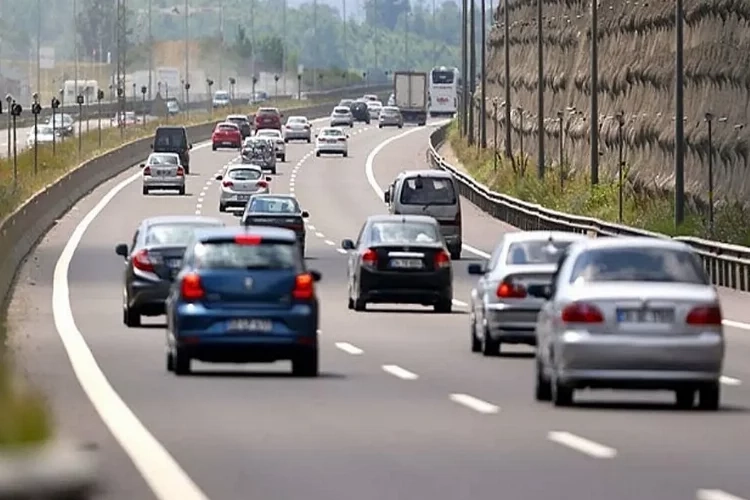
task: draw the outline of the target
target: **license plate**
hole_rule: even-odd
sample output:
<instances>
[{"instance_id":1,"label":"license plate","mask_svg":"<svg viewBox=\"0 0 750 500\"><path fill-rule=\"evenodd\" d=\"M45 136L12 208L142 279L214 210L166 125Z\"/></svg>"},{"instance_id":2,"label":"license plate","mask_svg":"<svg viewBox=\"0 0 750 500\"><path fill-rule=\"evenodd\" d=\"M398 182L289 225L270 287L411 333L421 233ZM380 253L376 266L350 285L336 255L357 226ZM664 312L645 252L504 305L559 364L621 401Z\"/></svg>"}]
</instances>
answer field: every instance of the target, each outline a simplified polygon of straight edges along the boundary
<instances>
[{"instance_id":1,"label":"license plate","mask_svg":"<svg viewBox=\"0 0 750 500\"><path fill-rule=\"evenodd\" d=\"M249 199L249 195L246 195L242 194L240 195L236 195L235 198L239 201L248 201Z\"/></svg>"},{"instance_id":2,"label":"license plate","mask_svg":"<svg viewBox=\"0 0 750 500\"><path fill-rule=\"evenodd\" d=\"M182 264L182 260L177 258L174 258L170 259L166 259L166 263L169 268L174 269L178 269L180 268Z\"/></svg>"},{"instance_id":3,"label":"license plate","mask_svg":"<svg viewBox=\"0 0 750 500\"><path fill-rule=\"evenodd\" d=\"M674 311L669 309L617 309L617 318L619 323L672 323L674 320Z\"/></svg>"},{"instance_id":4,"label":"license plate","mask_svg":"<svg viewBox=\"0 0 750 500\"><path fill-rule=\"evenodd\" d=\"M226 141L221 144L225 145L229 145L230 146L234 144L230 141Z\"/></svg>"},{"instance_id":5,"label":"license plate","mask_svg":"<svg viewBox=\"0 0 750 500\"><path fill-rule=\"evenodd\" d=\"M266 319L236 319L228 322L227 330L231 332L255 332L266 333L272 331L273 325L273 321Z\"/></svg>"},{"instance_id":6,"label":"license plate","mask_svg":"<svg viewBox=\"0 0 750 500\"><path fill-rule=\"evenodd\" d=\"M158 169L154 171L157 177L166 177L170 175L170 171L165 169Z\"/></svg>"},{"instance_id":7,"label":"license plate","mask_svg":"<svg viewBox=\"0 0 750 500\"><path fill-rule=\"evenodd\" d=\"M390 262L390 267L394 268L407 269L418 269L423 267L422 261L417 259L392 259Z\"/></svg>"}]
</instances>

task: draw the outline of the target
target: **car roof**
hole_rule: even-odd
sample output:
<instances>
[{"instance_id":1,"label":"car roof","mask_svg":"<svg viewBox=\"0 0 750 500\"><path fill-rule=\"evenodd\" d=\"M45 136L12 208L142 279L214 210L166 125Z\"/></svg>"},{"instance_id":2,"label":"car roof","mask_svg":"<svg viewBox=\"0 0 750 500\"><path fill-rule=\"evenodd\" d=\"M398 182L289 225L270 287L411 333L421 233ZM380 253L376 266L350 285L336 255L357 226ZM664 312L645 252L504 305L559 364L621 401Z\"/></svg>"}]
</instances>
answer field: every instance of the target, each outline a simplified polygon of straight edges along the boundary
<instances>
[{"instance_id":1,"label":"car roof","mask_svg":"<svg viewBox=\"0 0 750 500\"><path fill-rule=\"evenodd\" d=\"M503 237L504 244L531 241L551 241L573 242L588 239L586 235L578 233L559 231L543 231L519 231L506 233Z\"/></svg>"},{"instance_id":2,"label":"car roof","mask_svg":"<svg viewBox=\"0 0 750 500\"><path fill-rule=\"evenodd\" d=\"M233 170L246 169L250 169L262 171L262 169L260 166L252 164L229 164L225 166L227 172Z\"/></svg>"},{"instance_id":3,"label":"car roof","mask_svg":"<svg viewBox=\"0 0 750 500\"><path fill-rule=\"evenodd\" d=\"M172 130L186 131L185 127L183 126L158 126L155 132L157 133L160 131L174 131Z\"/></svg>"},{"instance_id":4,"label":"car roof","mask_svg":"<svg viewBox=\"0 0 750 500\"><path fill-rule=\"evenodd\" d=\"M153 152L149 154L149 157L154 156L167 156L178 157L179 159L179 155L177 153L169 152Z\"/></svg>"},{"instance_id":5,"label":"car roof","mask_svg":"<svg viewBox=\"0 0 750 500\"><path fill-rule=\"evenodd\" d=\"M239 235L250 234L286 241L295 242L297 237L295 232L291 230L283 228L268 226L226 226L219 228L202 229L196 232L196 238L199 242L217 238L231 238Z\"/></svg>"},{"instance_id":6,"label":"car roof","mask_svg":"<svg viewBox=\"0 0 750 500\"><path fill-rule=\"evenodd\" d=\"M279 112L278 108L272 107L260 107L258 110L258 112L272 112L277 113Z\"/></svg>"},{"instance_id":7,"label":"car roof","mask_svg":"<svg viewBox=\"0 0 750 500\"><path fill-rule=\"evenodd\" d=\"M411 222L418 223L425 223L437 226L438 222L433 217L424 215L387 214L370 215L367 220L367 223L382 222L400 222L407 223Z\"/></svg>"},{"instance_id":8,"label":"car roof","mask_svg":"<svg viewBox=\"0 0 750 500\"><path fill-rule=\"evenodd\" d=\"M299 119L303 120L307 120L309 119L305 116L299 115L288 116L288 120Z\"/></svg>"},{"instance_id":9,"label":"car roof","mask_svg":"<svg viewBox=\"0 0 750 500\"><path fill-rule=\"evenodd\" d=\"M218 226L224 226L225 224L222 220L212 217L193 215L167 215L165 216L157 216L148 218L143 220L142 223L147 226L167 224L184 224L188 223L211 224L215 224Z\"/></svg>"},{"instance_id":10,"label":"car roof","mask_svg":"<svg viewBox=\"0 0 750 500\"><path fill-rule=\"evenodd\" d=\"M238 127L237 126L237 124L230 122L226 121L222 121L217 124L217 127L224 126Z\"/></svg>"},{"instance_id":11,"label":"car roof","mask_svg":"<svg viewBox=\"0 0 750 500\"><path fill-rule=\"evenodd\" d=\"M668 238L658 238L634 236L628 236L626 237L612 237L588 238L577 243L575 247L581 251L599 249L611 249L641 247L642 248L655 248L693 252L691 247L685 243Z\"/></svg>"},{"instance_id":12,"label":"car roof","mask_svg":"<svg viewBox=\"0 0 750 500\"><path fill-rule=\"evenodd\" d=\"M433 178L447 178L452 180L453 176L448 172L442 170L432 169L423 169L419 170L410 170L404 171L399 174L399 177L404 178L426 177Z\"/></svg>"},{"instance_id":13,"label":"car roof","mask_svg":"<svg viewBox=\"0 0 750 500\"><path fill-rule=\"evenodd\" d=\"M227 116L227 120L232 119L239 119L248 120L247 116L239 114L233 114Z\"/></svg>"}]
</instances>

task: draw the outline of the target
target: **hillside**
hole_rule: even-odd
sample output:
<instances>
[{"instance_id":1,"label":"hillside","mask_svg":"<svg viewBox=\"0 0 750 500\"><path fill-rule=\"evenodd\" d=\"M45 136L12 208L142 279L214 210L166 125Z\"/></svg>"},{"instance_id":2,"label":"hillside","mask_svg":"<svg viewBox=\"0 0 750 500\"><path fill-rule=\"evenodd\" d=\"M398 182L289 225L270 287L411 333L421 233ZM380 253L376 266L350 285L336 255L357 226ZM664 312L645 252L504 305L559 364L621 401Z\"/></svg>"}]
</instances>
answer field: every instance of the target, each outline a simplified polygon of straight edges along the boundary
<instances>
[{"instance_id":1,"label":"hillside","mask_svg":"<svg viewBox=\"0 0 750 500\"><path fill-rule=\"evenodd\" d=\"M601 164L602 173L613 173L617 166L617 123L613 115L622 110L626 117L624 148L631 174L648 186L671 188L673 181L674 117L674 2L662 0L648 2L601 0L599 10ZM686 189L704 200L707 196L708 129L703 116L710 111L717 118L713 124L715 187L718 198L745 201L750 192L748 124L750 96L750 0L685 0L685 83ZM589 154L587 115L589 107L589 2L574 0L545 0L545 82L546 154L548 159L558 159L559 122L556 113L564 111L565 153L574 167L587 169ZM511 87L513 106L525 108L523 120L526 151L535 154L536 134L536 1L532 0L510 0ZM488 80L488 97L504 98L503 28L498 22L490 36ZM514 149L519 150L520 113L513 111ZM504 14L498 8L495 19L502 20ZM567 110L574 107L574 115Z\"/></svg>"}]
</instances>

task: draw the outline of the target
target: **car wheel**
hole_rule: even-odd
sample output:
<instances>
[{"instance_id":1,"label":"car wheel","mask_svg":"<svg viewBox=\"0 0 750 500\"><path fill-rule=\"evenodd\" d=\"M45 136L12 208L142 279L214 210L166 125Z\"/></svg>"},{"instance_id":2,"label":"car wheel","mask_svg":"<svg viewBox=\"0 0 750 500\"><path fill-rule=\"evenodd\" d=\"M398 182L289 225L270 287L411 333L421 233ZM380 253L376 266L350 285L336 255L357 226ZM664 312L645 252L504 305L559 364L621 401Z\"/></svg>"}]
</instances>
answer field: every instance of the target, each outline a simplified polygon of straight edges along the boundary
<instances>
[{"instance_id":1,"label":"car wheel","mask_svg":"<svg viewBox=\"0 0 750 500\"><path fill-rule=\"evenodd\" d=\"M541 362L538 358L536 361L536 371L535 394L535 399L538 401L550 402L552 398L552 390L550 382L544 375Z\"/></svg>"},{"instance_id":2,"label":"car wheel","mask_svg":"<svg viewBox=\"0 0 750 500\"><path fill-rule=\"evenodd\" d=\"M183 187L179 188L179 194L181 195L185 195L186 193L186 189L183 185Z\"/></svg>"},{"instance_id":3,"label":"car wheel","mask_svg":"<svg viewBox=\"0 0 750 500\"><path fill-rule=\"evenodd\" d=\"M398 125L398 128L401 129L403 128L403 125Z\"/></svg>"},{"instance_id":4,"label":"car wheel","mask_svg":"<svg viewBox=\"0 0 750 500\"><path fill-rule=\"evenodd\" d=\"M500 352L501 346L501 342L496 340L491 337L487 328L485 327L483 336L482 347L482 352L483 356L487 357L491 357L498 356Z\"/></svg>"},{"instance_id":5,"label":"car wheel","mask_svg":"<svg viewBox=\"0 0 750 500\"><path fill-rule=\"evenodd\" d=\"M358 298L353 301L353 309L358 312L361 312L366 310L366 304L367 304L365 300L358 297Z\"/></svg>"},{"instance_id":6,"label":"car wheel","mask_svg":"<svg viewBox=\"0 0 750 500\"><path fill-rule=\"evenodd\" d=\"M452 299L441 299L438 303L434 305L434 311L437 313L446 314L451 313L452 309Z\"/></svg>"},{"instance_id":7,"label":"car wheel","mask_svg":"<svg viewBox=\"0 0 750 500\"><path fill-rule=\"evenodd\" d=\"M137 309L135 309L125 306L123 309L123 322L126 326L131 327L141 327L141 316Z\"/></svg>"},{"instance_id":8,"label":"car wheel","mask_svg":"<svg viewBox=\"0 0 750 500\"><path fill-rule=\"evenodd\" d=\"M347 305L348 309L353 310L354 308L354 300L350 297L348 297L348 303Z\"/></svg>"},{"instance_id":9,"label":"car wheel","mask_svg":"<svg viewBox=\"0 0 750 500\"><path fill-rule=\"evenodd\" d=\"M214 145L212 145L212 149L213 151L217 151L217 147L214 143Z\"/></svg>"},{"instance_id":10,"label":"car wheel","mask_svg":"<svg viewBox=\"0 0 750 500\"><path fill-rule=\"evenodd\" d=\"M280 158L281 162L286 162L286 155L282 155Z\"/></svg>"},{"instance_id":11,"label":"car wheel","mask_svg":"<svg viewBox=\"0 0 750 500\"><path fill-rule=\"evenodd\" d=\"M191 174L190 173L190 168L189 166L185 166L184 168L186 176L187 175Z\"/></svg>"},{"instance_id":12,"label":"car wheel","mask_svg":"<svg viewBox=\"0 0 750 500\"><path fill-rule=\"evenodd\" d=\"M316 151L315 155L317 156L315 157L319 157L321 156L321 152L320 151Z\"/></svg>"},{"instance_id":13,"label":"car wheel","mask_svg":"<svg viewBox=\"0 0 750 500\"><path fill-rule=\"evenodd\" d=\"M476 331L476 319L472 317L470 325L470 333L471 353L477 353L481 352L482 348L482 344L481 340L477 338Z\"/></svg>"},{"instance_id":14,"label":"car wheel","mask_svg":"<svg viewBox=\"0 0 750 500\"><path fill-rule=\"evenodd\" d=\"M289 143L289 139L288 138L284 138L284 142L288 144Z\"/></svg>"},{"instance_id":15,"label":"car wheel","mask_svg":"<svg viewBox=\"0 0 750 500\"><path fill-rule=\"evenodd\" d=\"M348 152L344 152L343 151L342 156L346 158L347 156L348 158Z\"/></svg>"},{"instance_id":16,"label":"car wheel","mask_svg":"<svg viewBox=\"0 0 750 500\"><path fill-rule=\"evenodd\" d=\"M142 194L144 195L148 195L149 193L149 188L145 186L142 189Z\"/></svg>"},{"instance_id":17,"label":"car wheel","mask_svg":"<svg viewBox=\"0 0 750 500\"><path fill-rule=\"evenodd\" d=\"M219 206L219 212L226 212L226 206L220 203Z\"/></svg>"},{"instance_id":18,"label":"car wheel","mask_svg":"<svg viewBox=\"0 0 750 500\"><path fill-rule=\"evenodd\" d=\"M173 372L175 368L174 367L174 358L172 353L171 352L167 352L166 357L166 368L168 372Z\"/></svg>"},{"instance_id":19,"label":"car wheel","mask_svg":"<svg viewBox=\"0 0 750 500\"><path fill-rule=\"evenodd\" d=\"M554 406L563 407L572 405L574 396L574 392L573 388L564 385L558 380L551 382L551 398Z\"/></svg>"},{"instance_id":20,"label":"car wheel","mask_svg":"<svg viewBox=\"0 0 750 500\"><path fill-rule=\"evenodd\" d=\"M717 411L720 407L720 385L717 381L707 386L701 387L698 392L699 402L698 406L700 410Z\"/></svg>"},{"instance_id":21,"label":"car wheel","mask_svg":"<svg viewBox=\"0 0 750 500\"><path fill-rule=\"evenodd\" d=\"M179 348L175 348L173 359L174 374L180 376L185 375L189 375L191 372L191 361L190 357L186 355L186 353Z\"/></svg>"},{"instance_id":22,"label":"car wheel","mask_svg":"<svg viewBox=\"0 0 750 500\"><path fill-rule=\"evenodd\" d=\"M693 407L695 402L695 391L691 388L686 389L682 388L675 391L675 404L677 408L682 409L689 409Z\"/></svg>"},{"instance_id":23,"label":"car wheel","mask_svg":"<svg viewBox=\"0 0 750 500\"><path fill-rule=\"evenodd\" d=\"M276 175L277 174L277 170L275 166L270 170L270 171L272 175Z\"/></svg>"},{"instance_id":24,"label":"car wheel","mask_svg":"<svg viewBox=\"0 0 750 500\"><path fill-rule=\"evenodd\" d=\"M295 356L292 361L292 372L294 376L307 377L317 377L319 374L319 356L318 349L316 348L308 352Z\"/></svg>"},{"instance_id":25,"label":"car wheel","mask_svg":"<svg viewBox=\"0 0 750 500\"><path fill-rule=\"evenodd\" d=\"M354 123L350 123L350 128L353 128L354 127Z\"/></svg>"},{"instance_id":26,"label":"car wheel","mask_svg":"<svg viewBox=\"0 0 750 500\"><path fill-rule=\"evenodd\" d=\"M309 145L311 142L311 138L308 137L306 140L306 141Z\"/></svg>"},{"instance_id":27,"label":"car wheel","mask_svg":"<svg viewBox=\"0 0 750 500\"><path fill-rule=\"evenodd\" d=\"M460 260L461 256L461 249L459 248L458 250L454 250L450 252L450 256L452 260Z\"/></svg>"},{"instance_id":28,"label":"car wheel","mask_svg":"<svg viewBox=\"0 0 750 500\"><path fill-rule=\"evenodd\" d=\"M381 125L380 123L378 126L379 129L382 129L383 127L382 123Z\"/></svg>"}]
</instances>

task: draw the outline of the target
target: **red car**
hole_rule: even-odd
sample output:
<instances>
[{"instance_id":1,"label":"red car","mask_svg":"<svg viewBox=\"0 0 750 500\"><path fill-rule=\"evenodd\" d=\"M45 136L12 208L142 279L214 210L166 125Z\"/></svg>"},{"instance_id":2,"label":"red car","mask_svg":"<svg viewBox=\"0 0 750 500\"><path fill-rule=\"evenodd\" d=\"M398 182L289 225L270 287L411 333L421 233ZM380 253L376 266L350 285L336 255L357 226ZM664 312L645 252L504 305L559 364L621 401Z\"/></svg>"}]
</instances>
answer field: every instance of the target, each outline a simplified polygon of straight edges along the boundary
<instances>
[{"instance_id":1,"label":"red car","mask_svg":"<svg viewBox=\"0 0 750 500\"><path fill-rule=\"evenodd\" d=\"M255 113L254 123L256 131L263 129L275 129L281 131L282 127L281 121L282 115L277 108L268 108L262 107Z\"/></svg>"},{"instance_id":2,"label":"red car","mask_svg":"<svg viewBox=\"0 0 750 500\"><path fill-rule=\"evenodd\" d=\"M219 148L235 148L240 149L242 146L242 135L239 127L235 123L222 122L217 125L212 134L212 148L215 152Z\"/></svg>"}]
</instances>

